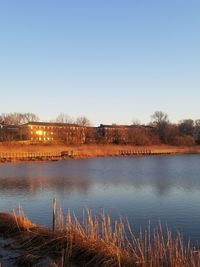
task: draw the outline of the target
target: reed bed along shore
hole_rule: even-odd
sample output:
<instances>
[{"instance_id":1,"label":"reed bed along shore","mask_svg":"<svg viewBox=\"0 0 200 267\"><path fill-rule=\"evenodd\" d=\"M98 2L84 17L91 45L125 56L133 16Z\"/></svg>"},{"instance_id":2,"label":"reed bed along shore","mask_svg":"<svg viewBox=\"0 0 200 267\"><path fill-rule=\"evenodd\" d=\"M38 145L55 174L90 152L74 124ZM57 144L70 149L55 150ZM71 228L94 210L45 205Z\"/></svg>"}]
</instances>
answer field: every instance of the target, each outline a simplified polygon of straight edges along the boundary
<instances>
[{"instance_id":1,"label":"reed bed along shore","mask_svg":"<svg viewBox=\"0 0 200 267\"><path fill-rule=\"evenodd\" d=\"M200 267L200 251L188 242L185 246L183 239L179 233L173 238L172 233L166 228L164 232L160 223L156 229L151 229L150 224L146 231L138 233L138 235L134 234L128 222L122 222L122 220L111 222L110 217L103 212L98 216L94 215L89 211L83 212L83 218L80 222L74 215L72 216L69 210L65 218L61 210L56 213L54 230L31 223L21 211L17 216L16 214L0 213L0 235L10 240L8 249L17 251L18 255L15 259L15 263L19 266L58 266L62 267L66 266L117 267L166 267Z\"/></svg>"},{"instance_id":2,"label":"reed bed along shore","mask_svg":"<svg viewBox=\"0 0 200 267\"><path fill-rule=\"evenodd\" d=\"M102 144L88 145L77 145L72 146L61 144L21 144L17 142L6 143L0 142L0 153L51 153L65 151L73 151L77 158L83 158L104 157L118 155L119 151L126 150L124 151L131 150L150 150L154 153L168 153L177 154L196 153L200 153L200 146L185 146L181 147L179 146L159 145L143 146L121 145Z\"/></svg>"}]
</instances>

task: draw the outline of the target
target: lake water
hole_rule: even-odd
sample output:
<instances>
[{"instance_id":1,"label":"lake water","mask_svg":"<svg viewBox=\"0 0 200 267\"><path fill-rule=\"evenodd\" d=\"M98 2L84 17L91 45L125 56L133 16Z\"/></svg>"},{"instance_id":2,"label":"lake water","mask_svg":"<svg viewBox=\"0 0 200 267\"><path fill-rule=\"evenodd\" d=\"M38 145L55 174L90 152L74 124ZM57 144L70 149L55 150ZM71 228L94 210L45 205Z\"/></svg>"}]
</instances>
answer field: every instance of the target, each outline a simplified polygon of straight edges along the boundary
<instances>
[{"instance_id":1,"label":"lake water","mask_svg":"<svg viewBox=\"0 0 200 267\"><path fill-rule=\"evenodd\" d=\"M178 230L182 232L185 238L190 238L194 241L200 241L200 233L199 229L200 221L200 155L182 155L178 156L160 156L124 158L103 158L62 161L46 163L34 163L0 164L0 211L11 211L21 205L26 214L33 222L45 225L51 225L52 211L52 198L57 197L58 206L62 207L65 212L68 207L72 210L79 216L82 212L83 208L90 208L96 215L103 209L109 212L113 220L120 217L127 218L135 231L139 230L140 226L144 227L148 225L148 221L151 220L151 224L157 224L159 220L164 224L167 223L170 229L174 231Z\"/></svg>"}]
</instances>

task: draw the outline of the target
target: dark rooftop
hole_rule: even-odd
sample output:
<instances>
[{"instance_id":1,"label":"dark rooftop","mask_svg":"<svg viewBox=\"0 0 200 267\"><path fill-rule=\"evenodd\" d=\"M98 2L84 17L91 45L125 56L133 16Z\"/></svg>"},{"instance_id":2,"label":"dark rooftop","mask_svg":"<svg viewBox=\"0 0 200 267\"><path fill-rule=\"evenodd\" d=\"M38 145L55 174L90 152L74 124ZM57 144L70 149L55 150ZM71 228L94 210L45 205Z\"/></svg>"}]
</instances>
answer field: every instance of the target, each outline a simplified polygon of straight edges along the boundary
<instances>
[{"instance_id":1,"label":"dark rooftop","mask_svg":"<svg viewBox=\"0 0 200 267\"><path fill-rule=\"evenodd\" d=\"M36 125L37 127L37 125L40 126L67 126L71 127L69 126L76 127L83 127L85 126L81 126L77 124L64 123L48 122L29 122L20 126Z\"/></svg>"}]
</instances>

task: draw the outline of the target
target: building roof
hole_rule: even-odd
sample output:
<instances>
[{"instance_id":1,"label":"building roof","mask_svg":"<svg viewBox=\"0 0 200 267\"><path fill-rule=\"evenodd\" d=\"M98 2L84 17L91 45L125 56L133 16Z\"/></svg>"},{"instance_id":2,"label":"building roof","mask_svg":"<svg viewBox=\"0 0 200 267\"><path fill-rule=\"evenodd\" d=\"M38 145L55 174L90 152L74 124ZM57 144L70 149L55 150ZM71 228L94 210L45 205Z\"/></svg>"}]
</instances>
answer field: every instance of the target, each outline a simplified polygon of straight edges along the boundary
<instances>
[{"instance_id":1,"label":"building roof","mask_svg":"<svg viewBox=\"0 0 200 267\"><path fill-rule=\"evenodd\" d=\"M108 125L100 124L99 128L108 128L112 129L119 128L141 128L154 129L155 127L156 126L148 125L133 125L135 124L127 125L120 125L114 124Z\"/></svg>"},{"instance_id":2,"label":"building roof","mask_svg":"<svg viewBox=\"0 0 200 267\"><path fill-rule=\"evenodd\" d=\"M98 127L103 128L127 128L132 126L129 125L120 125L114 124L108 125L100 124L100 126Z\"/></svg>"},{"instance_id":3,"label":"building roof","mask_svg":"<svg viewBox=\"0 0 200 267\"><path fill-rule=\"evenodd\" d=\"M115 124L109 125L100 124L100 126L98 127L103 128L134 128L138 127L136 128L141 127L145 127L147 126L141 125L132 125L134 124L128 125L119 125Z\"/></svg>"},{"instance_id":4,"label":"building roof","mask_svg":"<svg viewBox=\"0 0 200 267\"><path fill-rule=\"evenodd\" d=\"M20 126L23 126L21 127L30 125L41 126L63 126L68 127L66 126L71 127L69 126L74 127L85 127L77 124L64 123L48 122L29 122Z\"/></svg>"}]
</instances>

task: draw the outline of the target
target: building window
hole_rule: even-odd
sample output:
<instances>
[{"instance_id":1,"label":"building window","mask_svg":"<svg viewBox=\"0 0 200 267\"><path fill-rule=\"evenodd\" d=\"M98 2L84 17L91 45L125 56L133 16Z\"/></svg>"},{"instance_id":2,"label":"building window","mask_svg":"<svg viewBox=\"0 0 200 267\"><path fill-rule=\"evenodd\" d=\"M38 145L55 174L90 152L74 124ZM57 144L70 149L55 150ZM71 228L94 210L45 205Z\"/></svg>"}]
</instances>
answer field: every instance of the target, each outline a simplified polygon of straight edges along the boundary
<instances>
[{"instance_id":1,"label":"building window","mask_svg":"<svg viewBox=\"0 0 200 267\"><path fill-rule=\"evenodd\" d=\"M43 131L41 130L37 130L36 133L36 135L40 136L43 135Z\"/></svg>"}]
</instances>

